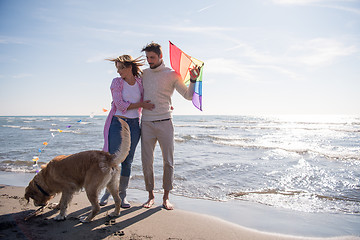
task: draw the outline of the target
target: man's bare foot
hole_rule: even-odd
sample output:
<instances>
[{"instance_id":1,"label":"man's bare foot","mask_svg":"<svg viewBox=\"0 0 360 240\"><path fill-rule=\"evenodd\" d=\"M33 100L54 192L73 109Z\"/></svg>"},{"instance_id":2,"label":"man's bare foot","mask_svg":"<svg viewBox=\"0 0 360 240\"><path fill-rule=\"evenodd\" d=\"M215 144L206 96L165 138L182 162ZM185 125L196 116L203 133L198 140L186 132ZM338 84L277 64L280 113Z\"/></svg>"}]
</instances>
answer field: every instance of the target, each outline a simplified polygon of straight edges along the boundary
<instances>
[{"instance_id":1,"label":"man's bare foot","mask_svg":"<svg viewBox=\"0 0 360 240\"><path fill-rule=\"evenodd\" d=\"M163 207L167 210L173 210L174 208L172 204L170 203L169 199L164 199L163 202Z\"/></svg>"},{"instance_id":2,"label":"man's bare foot","mask_svg":"<svg viewBox=\"0 0 360 240\"><path fill-rule=\"evenodd\" d=\"M143 205L144 208L150 208L154 205L155 201L154 198L150 198L152 199L147 199L149 200L145 203Z\"/></svg>"}]
</instances>

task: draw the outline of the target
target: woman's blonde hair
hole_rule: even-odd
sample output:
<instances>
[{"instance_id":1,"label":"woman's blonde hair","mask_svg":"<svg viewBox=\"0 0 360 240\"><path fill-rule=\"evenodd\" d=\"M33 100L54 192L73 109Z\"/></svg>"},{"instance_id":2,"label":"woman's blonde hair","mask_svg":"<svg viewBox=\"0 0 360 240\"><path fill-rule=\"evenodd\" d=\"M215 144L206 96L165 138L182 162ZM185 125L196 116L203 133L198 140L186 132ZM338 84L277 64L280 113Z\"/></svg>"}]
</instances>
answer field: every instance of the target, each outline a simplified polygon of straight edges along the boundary
<instances>
[{"instance_id":1,"label":"woman's blonde hair","mask_svg":"<svg viewBox=\"0 0 360 240\"><path fill-rule=\"evenodd\" d=\"M141 77L142 72L143 71L139 68L144 65L144 59L141 58L143 57L139 57L135 59L134 59L129 55L122 55L116 58L105 59L115 63L115 67L118 62L123 64L125 67L129 67L132 66L132 74L136 77Z\"/></svg>"}]
</instances>

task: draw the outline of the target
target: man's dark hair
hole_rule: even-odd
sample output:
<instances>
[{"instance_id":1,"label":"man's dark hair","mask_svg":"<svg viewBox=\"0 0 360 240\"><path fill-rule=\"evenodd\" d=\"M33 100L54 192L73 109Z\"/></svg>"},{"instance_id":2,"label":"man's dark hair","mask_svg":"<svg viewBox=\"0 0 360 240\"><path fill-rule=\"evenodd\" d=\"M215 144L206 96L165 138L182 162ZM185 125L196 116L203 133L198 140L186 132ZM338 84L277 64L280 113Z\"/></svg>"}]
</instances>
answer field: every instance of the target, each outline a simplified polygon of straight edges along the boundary
<instances>
[{"instance_id":1,"label":"man's dark hair","mask_svg":"<svg viewBox=\"0 0 360 240\"><path fill-rule=\"evenodd\" d=\"M158 43L150 42L152 43L148 44L144 47L143 46L142 52L153 52L157 54L159 57L162 53L162 50L161 45L157 44Z\"/></svg>"}]
</instances>

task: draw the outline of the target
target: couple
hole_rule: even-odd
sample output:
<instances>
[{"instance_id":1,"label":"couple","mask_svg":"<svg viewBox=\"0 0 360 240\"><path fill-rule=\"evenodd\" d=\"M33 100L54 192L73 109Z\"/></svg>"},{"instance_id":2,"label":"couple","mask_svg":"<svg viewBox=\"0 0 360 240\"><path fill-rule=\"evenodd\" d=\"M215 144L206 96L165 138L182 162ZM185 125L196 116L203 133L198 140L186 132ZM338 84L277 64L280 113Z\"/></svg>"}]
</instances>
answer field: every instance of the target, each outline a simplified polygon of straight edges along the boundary
<instances>
[{"instance_id":1,"label":"couple","mask_svg":"<svg viewBox=\"0 0 360 240\"><path fill-rule=\"evenodd\" d=\"M136 147L141 137L141 155L143 171L146 189L149 194L148 200L143 206L149 209L154 203L154 174L153 169L154 151L157 140L159 143L162 151L163 159L163 186L164 190L163 203L164 208L171 211L173 207L169 200L169 195L170 191L173 187L173 176L174 166L173 162L174 144L174 131L171 114L172 110L171 97L175 89L186 99L191 100L194 92L195 83L199 73L199 69L195 68L191 70L191 82L188 88L184 83L179 74L164 66L161 46L156 43L150 43L141 50L146 53L146 58L150 68L145 69L142 73L140 66L143 66L141 58L133 59L128 55L123 55L115 59L108 59L114 62L120 77L114 78L110 87L113 99L112 106L104 126L104 138L105 142L103 150L112 154L116 152L121 142L121 124L117 118L120 118L127 122L130 128L131 136L131 145L129 154L125 161L122 163L119 187L119 194L122 201L121 206L128 209L130 205L126 198L126 191L128 187L133 159ZM100 201L100 205L106 205L110 194L107 190ZM141 117L141 129L140 126L140 115Z\"/></svg>"}]
</instances>

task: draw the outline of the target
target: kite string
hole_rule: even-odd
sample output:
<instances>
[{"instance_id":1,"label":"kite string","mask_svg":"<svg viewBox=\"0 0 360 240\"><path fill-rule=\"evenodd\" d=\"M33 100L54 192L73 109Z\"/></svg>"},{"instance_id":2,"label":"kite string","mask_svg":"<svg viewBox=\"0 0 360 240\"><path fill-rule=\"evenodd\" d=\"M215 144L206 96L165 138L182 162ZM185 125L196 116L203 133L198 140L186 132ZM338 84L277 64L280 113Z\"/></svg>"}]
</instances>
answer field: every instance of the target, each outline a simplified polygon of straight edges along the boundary
<instances>
[{"instance_id":1,"label":"kite string","mask_svg":"<svg viewBox=\"0 0 360 240\"><path fill-rule=\"evenodd\" d=\"M38 172L40 168L38 164L39 158L40 160L41 155L44 151L45 149L48 145L55 137L56 136L63 132L63 130L59 129L55 130L60 133L58 134L51 133L51 136L48 141L43 142L42 145L43 145L42 148L38 148L38 156L34 156L32 160L33 160L34 163L33 168L37 169L36 170L36 174ZM90 118L93 118L95 115L95 113L93 112L90 114ZM108 110L104 108L102 108L102 112L107 112ZM81 119L76 122L79 124L83 121ZM73 125L68 125L67 128L71 128L72 126ZM79 131L81 129L79 128L75 131ZM51 129L48 131L52 131L52 129Z\"/></svg>"},{"instance_id":2,"label":"kite string","mask_svg":"<svg viewBox=\"0 0 360 240\"><path fill-rule=\"evenodd\" d=\"M51 133L51 138L50 136L49 140L45 141L42 143L43 147L38 149L39 154L37 155L39 156L34 156L32 160L34 161L34 165L33 166L36 170L36 172L38 172L40 168L39 167L38 162L41 156L41 155L45 150L45 149L48 145L53 139L57 135L59 134L57 134ZM60 134L61 133L64 131L59 129L57 130ZM78 122L82 122L80 121L82 120L78 121ZM66 127L70 127L72 126L68 126ZM51 131L51 130L52 129L48 130Z\"/></svg>"}]
</instances>

